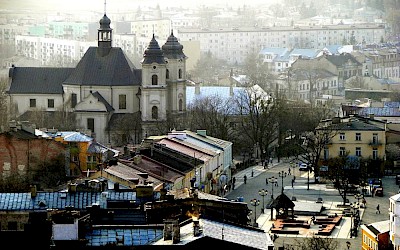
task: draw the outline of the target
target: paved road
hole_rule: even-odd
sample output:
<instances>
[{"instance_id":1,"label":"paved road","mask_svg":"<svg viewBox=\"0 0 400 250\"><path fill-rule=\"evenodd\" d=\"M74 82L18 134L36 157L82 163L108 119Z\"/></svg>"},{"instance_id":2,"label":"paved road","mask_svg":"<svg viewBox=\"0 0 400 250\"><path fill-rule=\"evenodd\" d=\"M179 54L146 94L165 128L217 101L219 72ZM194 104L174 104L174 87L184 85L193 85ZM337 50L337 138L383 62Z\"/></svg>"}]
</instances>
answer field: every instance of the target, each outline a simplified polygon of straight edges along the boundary
<instances>
[{"instance_id":1,"label":"paved road","mask_svg":"<svg viewBox=\"0 0 400 250\"><path fill-rule=\"evenodd\" d=\"M265 209L265 213L261 213L263 198L258 193L259 189L264 189L268 190L268 194L264 199L264 207L271 198L272 192L275 197L282 192L282 182L283 184L283 192L289 197L295 196L299 200L304 200L317 201L318 198L323 198L324 205L331 203L341 203L342 199L337 190L328 188L323 184L317 184L311 183L307 186L307 181L308 177L306 172L291 169L291 175L288 175L289 163L289 159L284 159L279 163L275 160L266 170L261 166L253 166L246 169L235 174L236 180L235 188L225 195L226 198L234 200L241 196L249 205L249 209L254 211L254 207L250 205L250 200L255 198L260 200L260 206L256 206L256 221L260 227L267 231L270 226L270 222L269 209ZM395 183L394 177L383 177L384 197L366 197L367 205L366 209L362 210L361 224L366 224L389 219L388 211L389 207L389 197L397 193L398 187ZM343 233L337 238L338 244L338 249L347 249L346 243L348 240L351 244L350 249L361 249L361 229L359 229L357 237L343 237ZM275 244L276 248L296 243L299 238L281 236L276 239ZM278 186L272 185L270 181L266 185L266 180L272 177L276 177ZM353 195L348 197L350 202L357 202ZM376 206L380 204L380 214L376 214ZM296 179L292 188L292 180L295 175ZM244 178L245 174L248 182L244 185ZM286 173L286 177L280 177L282 172ZM312 181L314 179L311 174L308 178ZM251 215L252 223L254 220L254 213ZM348 229L351 226L347 225Z\"/></svg>"}]
</instances>

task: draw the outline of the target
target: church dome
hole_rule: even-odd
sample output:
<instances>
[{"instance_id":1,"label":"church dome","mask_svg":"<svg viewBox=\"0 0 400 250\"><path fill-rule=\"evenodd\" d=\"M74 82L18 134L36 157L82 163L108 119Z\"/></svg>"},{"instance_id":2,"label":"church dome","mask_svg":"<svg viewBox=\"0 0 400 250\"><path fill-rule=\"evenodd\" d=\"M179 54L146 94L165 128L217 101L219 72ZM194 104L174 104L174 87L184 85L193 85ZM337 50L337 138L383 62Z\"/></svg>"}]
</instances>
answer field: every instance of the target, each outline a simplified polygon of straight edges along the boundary
<instances>
[{"instance_id":1,"label":"church dome","mask_svg":"<svg viewBox=\"0 0 400 250\"><path fill-rule=\"evenodd\" d=\"M100 22L100 28L105 29L110 28L110 25L111 21L106 15L105 13L104 16L100 19L99 24Z\"/></svg>"}]
</instances>

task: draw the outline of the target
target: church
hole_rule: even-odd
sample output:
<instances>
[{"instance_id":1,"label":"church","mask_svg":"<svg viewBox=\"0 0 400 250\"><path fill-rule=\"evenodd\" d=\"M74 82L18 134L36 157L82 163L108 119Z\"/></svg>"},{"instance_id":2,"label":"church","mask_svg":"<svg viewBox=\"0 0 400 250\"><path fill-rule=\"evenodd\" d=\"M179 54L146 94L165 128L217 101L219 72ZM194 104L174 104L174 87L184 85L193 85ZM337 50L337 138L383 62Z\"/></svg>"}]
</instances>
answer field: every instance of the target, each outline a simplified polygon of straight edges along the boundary
<instances>
[{"instance_id":1,"label":"church","mask_svg":"<svg viewBox=\"0 0 400 250\"><path fill-rule=\"evenodd\" d=\"M90 47L78 63L75 68L25 67L12 66L9 70L9 87L7 92L11 119L35 123L35 118L47 116L48 120L61 120L63 124L72 121L72 126L81 131L85 131L97 141L109 145L123 145L127 143L138 143L145 137L149 135L158 135L165 124L169 115L181 115L186 111L186 57L183 51L183 47L174 35L172 31L165 44L160 47L154 35L144 53L141 63L141 69L137 69L134 65L120 48L112 46L113 31L110 26L111 21L105 13L99 22L100 26L98 30L98 46Z\"/></svg>"}]
</instances>

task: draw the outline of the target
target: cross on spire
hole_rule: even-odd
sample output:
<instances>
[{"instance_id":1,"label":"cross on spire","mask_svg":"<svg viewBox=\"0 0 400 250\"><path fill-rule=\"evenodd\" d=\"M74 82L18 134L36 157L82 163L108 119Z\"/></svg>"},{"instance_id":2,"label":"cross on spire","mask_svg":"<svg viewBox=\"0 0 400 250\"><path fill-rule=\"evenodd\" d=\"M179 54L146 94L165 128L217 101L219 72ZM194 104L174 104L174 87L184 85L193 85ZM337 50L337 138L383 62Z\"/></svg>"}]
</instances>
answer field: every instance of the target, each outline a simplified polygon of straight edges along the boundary
<instances>
[{"instance_id":1,"label":"cross on spire","mask_svg":"<svg viewBox=\"0 0 400 250\"><path fill-rule=\"evenodd\" d=\"M106 14L106 0L104 0L104 14Z\"/></svg>"}]
</instances>

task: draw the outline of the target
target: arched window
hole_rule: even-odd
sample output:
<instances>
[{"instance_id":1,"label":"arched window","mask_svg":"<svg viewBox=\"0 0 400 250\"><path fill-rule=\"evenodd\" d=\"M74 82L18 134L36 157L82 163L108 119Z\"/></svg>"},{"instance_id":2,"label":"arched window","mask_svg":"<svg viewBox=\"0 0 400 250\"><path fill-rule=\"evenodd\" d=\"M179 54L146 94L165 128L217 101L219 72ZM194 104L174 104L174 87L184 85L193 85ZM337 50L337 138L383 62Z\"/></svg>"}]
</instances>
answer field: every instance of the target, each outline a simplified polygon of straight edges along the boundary
<instances>
[{"instance_id":1,"label":"arched window","mask_svg":"<svg viewBox=\"0 0 400 250\"><path fill-rule=\"evenodd\" d=\"M182 77L182 69L179 69L178 73L179 77L177 78L181 79Z\"/></svg>"},{"instance_id":2,"label":"arched window","mask_svg":"<svg viewBox=\"0 0 400 250\"><path fill-rule=\"evenodd\" d=\"M169 70L167 68L166 73L166 79L169 79Z\"/></svg>"},{"instance_id":3,"label":"arched window","mask_svg":"<svg viewBox=\"0 0 400 250\"><path fill-rule=\"evenodd\" d=\"M179 99L179 111L183 111L183 103L182 99Z\"/></svg>"},{"instance_id":4,"label":"arched window","mask_svg":"<svg viewBox=\"0 0 400 250\"><path fill-rule=\"evenodd\" d=\"M153 106L152 109L152 119L158 119L158 107L157 106Z\"/></svg>"},{"instance_id":5,"label":"arched window","mask_svg":"<svg viewBox=\"0 0 400 250\"><path fill-rule=\"evenodd\" d=\"M152 75L152 85L158 85L158 76L156 75Z\"/></svg>"}]
</instances>

